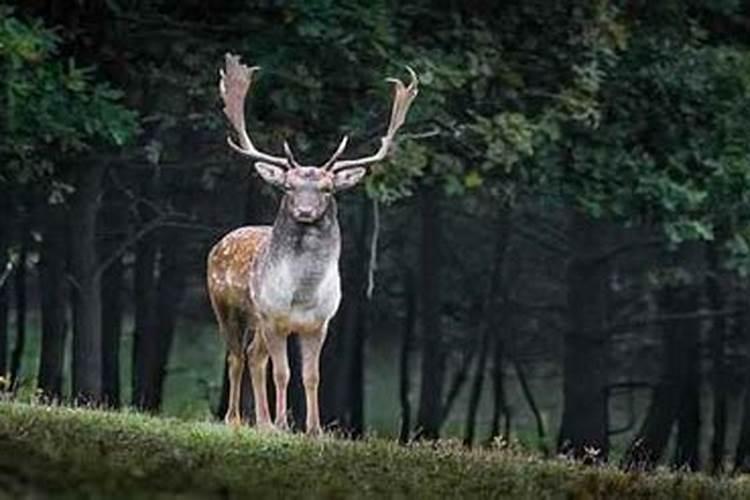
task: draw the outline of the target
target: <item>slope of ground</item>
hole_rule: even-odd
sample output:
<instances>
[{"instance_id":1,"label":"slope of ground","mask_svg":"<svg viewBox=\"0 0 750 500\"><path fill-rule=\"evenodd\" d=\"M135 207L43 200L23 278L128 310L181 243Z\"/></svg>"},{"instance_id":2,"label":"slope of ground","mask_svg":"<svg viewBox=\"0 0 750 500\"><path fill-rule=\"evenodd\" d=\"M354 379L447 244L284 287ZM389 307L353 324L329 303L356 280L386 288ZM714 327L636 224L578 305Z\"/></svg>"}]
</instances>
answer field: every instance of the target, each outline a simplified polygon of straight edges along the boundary
<instances>
[{"instance_id":1,"label":"slope of ground","mask_svg":"<svg viewBox=\"0 0 750 500\"><path fill-rule=\"evenodd\" d=\"M715 498L719 499L750 498L750 481L743 479L712 479L705 476L662 472L651 474L626 474L610 467L585 467L567 460L544 460L518 452L499 450L467 451L449 443L405 447L383 440L351 441L327 437L316 440L290 434L262 434L249 429L232 430L216 423L182 421L135 414L0 402L0 497L12 498L58 496L73 498L145 497L150 498L455 498L459 497L526 498Z\"/></svg>"}]
</instances>

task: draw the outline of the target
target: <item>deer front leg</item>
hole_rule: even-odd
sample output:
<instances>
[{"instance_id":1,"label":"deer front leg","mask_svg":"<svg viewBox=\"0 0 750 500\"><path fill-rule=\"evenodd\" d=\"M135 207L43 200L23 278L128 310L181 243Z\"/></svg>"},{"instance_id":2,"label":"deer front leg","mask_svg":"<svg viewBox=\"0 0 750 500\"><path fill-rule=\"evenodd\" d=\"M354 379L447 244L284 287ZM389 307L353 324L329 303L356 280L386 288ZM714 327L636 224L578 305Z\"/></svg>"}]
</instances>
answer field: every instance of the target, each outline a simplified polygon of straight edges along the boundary
<instances>
[{"instance_id":1,"label":"deer front leg","mask_svg":"<svg viewBox=\"0 0 750 500\"><path fill-rule=\"evenodd\" d=\"M225 416L225 423L237 427L241 424L240 405L241 384L244 361L242 356L230 350L228 355L229 400L227 412Z\"/></svg>"},{"instance_id":2,"label":"deer front leg","mask_svg":"<svg viewBox=\"0 0 750 500\"><path fill-rule=\"evenodd\" d=\"M316 436L321 433L319 410L318 390L319 386L319 364L320 354L325 336L325 326L319 332L300 335L300 343L302 358L303 383L305 391L306 401L306 411L307 415L306 424L306 430L307 434Z\"/></svg>"},{"instance_id":3,"label":"deer front leg","mask_svg":"<svg viewBox=\"0 0 750 500\"><path fill-rule=\"evenodd\" d=\"M253 389L256 421L256 426L264 430L271 429L273 426L271 422L268 401L266 379L266 375L269 356L267 348L261 335L260 331L256 331L252 341L247 350L247 358L248 368L250 372Z\"/></svg>"},{"instance_id":4,"label":"deer front leg","mask_svg":"<svg viewBox=\"0 0 750 500\"><path fill-rule=\"evenodd\" d=\"M290 372L287 354L287 337L286 332L281 332L272 327L263 329L263 337L272 362L276 399L276 408L275 425L282 430L288 428L287 415L287 389L290 377Z\"/></svg>"}]
</instances>

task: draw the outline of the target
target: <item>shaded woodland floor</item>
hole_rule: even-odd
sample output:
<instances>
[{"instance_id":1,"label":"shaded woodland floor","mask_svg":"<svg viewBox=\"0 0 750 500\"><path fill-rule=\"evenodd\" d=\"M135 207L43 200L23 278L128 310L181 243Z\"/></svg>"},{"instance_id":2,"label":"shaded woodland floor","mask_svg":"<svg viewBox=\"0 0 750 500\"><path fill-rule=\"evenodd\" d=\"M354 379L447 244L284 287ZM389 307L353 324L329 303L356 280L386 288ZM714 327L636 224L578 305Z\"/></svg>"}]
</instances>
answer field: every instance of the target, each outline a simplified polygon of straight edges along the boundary
<instances>
[{"instance_id":1,"label":"shaded woodland floor","mask_svg":"<svg viewBox=\"0 0 750 500\"><path fill-rule=\"evenodd\" d=\"M251 496L297 498L430 498L481 497L504 498L749 498L750 482L745 477L712 479L705 475L658 472L647 474L629 474L610 467L586 467L572 461L557 459L547 460L517 450L491 449L468 451L447 441L429 445L400 446L388 440L351 441L328 436L316 440L292 434L262 434L249 429L234 430L219 424L150 417L139 414L23 404L0 402L0 498L59 497L237 498Z\"/></svg>"}]
</instances>

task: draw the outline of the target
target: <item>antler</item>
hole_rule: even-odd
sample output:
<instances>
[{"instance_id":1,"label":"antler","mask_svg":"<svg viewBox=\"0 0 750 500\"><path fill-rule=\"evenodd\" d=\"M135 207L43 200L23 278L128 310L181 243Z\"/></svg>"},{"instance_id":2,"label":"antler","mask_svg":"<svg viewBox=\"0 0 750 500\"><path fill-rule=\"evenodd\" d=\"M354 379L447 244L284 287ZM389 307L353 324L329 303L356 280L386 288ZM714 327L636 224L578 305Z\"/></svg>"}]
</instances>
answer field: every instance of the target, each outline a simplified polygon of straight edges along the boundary
<instances>
[{"instance_id":1,"label":"antler","mask_svg":"<svg viewBox=\"0 0 750 500\"><path fill-rule=\"evenodd\" d=\"M227 138L228 144L233 149L246 156L282 167L290 168L290 162L287 158L275 156L259 151L252 142L246 130L244 112L244 102L252 81L253 74L261 68L257 66L248 67L240 62L240 57L227 53L225 57L225 69L219 71L221 78L219 84L220 95L224 103L223 111L234 128L239 140L239 145L233 141L231 137Z\"/></svg>"},{"instance_id":2,"label":"antler","mask_svg":"<svg viewBox=\"0 0 750 500\"><path fill-rule=\"evenodd\" d=\"M340 143L336 150L333 154L320 168L327 170L335 163L338 158L344 151L347 145L348 141L348 136L344 136L340 142Z\"/></svg>"},{"instance_id":3,"label":"antler","mask_svg":"<svg viewBox=\"0 0 750 500\"><path fill-rule=\"evenodd\" d=\"M288 142L284 140L283 147L285 156L288 163L292 168L299 168L300 165L295 158Z\"/></svg>"},{"instance_id":4,"label":"antler","mask_svg":"<svg viewBox=\"0 0 750 500\"><path fill-rule=\"evenodd\" d=\"M356 159L336 161L334 160L343 152L343 148L347 145L345 136L341 144L332 158L325 164L333 172L355 167L364 166L381 161L385 158L393 142L395 135L404 122L410 106L413 100L418 94L418 78L413 69L407 66L409 72L411 77L411 81L407 87L401 80L394 78L389 78L386 80L394 84L394 97L390 121L386 134L381 139L381 145L378 151L374 154L370 156Z\"/></svg>"}]
</instances>

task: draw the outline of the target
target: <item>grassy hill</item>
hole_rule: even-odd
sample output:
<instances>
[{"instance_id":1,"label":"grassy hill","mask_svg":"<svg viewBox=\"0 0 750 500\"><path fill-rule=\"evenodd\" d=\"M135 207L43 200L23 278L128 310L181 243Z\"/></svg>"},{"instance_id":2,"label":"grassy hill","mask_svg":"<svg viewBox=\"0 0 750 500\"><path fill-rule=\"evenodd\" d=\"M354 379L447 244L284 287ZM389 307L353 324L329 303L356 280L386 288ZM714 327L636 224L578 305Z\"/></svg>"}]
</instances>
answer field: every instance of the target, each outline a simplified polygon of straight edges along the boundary
<instances>
[{"instance_id":1,"label":"grassy hill","mask_svg":"<svg viewBox=\"0 0 750 500\"><path fill-rule=\"evenodd\" d=\"M430 498L482 497L503 498L714 498L719 499L750 498L750 479L712 479L705 476L662 472L651 474L626 474L610 467L585 467L567 460L545 460L518 452L499 450L466 451L451 443L403 447L379 438L356 442L328 437L316 441L299 435L258 433L250 429L233 430L214 423L157 418L125 412L118 413L2 402L0 406L0 497L13 498L54 496L99 498L136 497L161 498Z\"/></svg>"}]
</instances>

